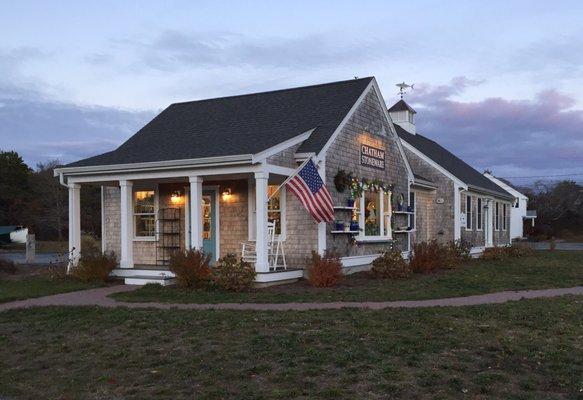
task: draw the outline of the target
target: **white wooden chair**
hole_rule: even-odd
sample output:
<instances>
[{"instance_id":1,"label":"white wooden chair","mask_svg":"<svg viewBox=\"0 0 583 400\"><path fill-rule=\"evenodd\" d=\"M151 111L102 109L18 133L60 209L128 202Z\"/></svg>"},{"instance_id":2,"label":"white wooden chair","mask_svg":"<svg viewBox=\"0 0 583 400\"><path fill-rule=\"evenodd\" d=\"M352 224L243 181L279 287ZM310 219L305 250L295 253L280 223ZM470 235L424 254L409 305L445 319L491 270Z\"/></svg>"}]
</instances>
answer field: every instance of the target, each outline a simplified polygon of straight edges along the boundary
<instances>
[{"instance_id":1,"label":"white wooden chair","mask_svg":"<svg viewBox=\"0 0 583 400\"><path fill-rule=\"evenodd\" d=\"M275 235L275 222L267 222L268 240L267 246L268 250L268 261L270 270L276 270L279 268L287 269L287 266L285 257L285 253L282 240L280 235ZM254 263L257 261L256 246L256 242L242 242L242 259L247 262ZM283 265L279 265L279 259L281 255Z\"/></svg>"}]
</instances>

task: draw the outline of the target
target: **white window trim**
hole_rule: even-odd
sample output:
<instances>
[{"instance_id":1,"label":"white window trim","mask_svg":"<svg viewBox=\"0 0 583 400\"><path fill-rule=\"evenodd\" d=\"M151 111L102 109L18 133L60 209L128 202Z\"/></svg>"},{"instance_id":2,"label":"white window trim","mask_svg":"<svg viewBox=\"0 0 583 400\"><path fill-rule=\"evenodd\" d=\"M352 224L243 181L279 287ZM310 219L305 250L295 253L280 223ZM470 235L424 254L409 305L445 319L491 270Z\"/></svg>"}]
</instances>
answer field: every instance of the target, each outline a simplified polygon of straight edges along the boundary
<instances>
[{"instance_id":1,"label":"white window trim","mask_svg":"<svg viewBox=\"0 0 583 400\"><path fill-rule=\"evenodd\" d=\"M255 240L256 238L255 216L256 210L256 206L255 187L250 182L248 186L248 205L249 203L248 212L248 240ZM285 186L284 186L279 189L280 197L281 230L280 235L275 235L280 237L282 241L286 241L287 231L287 194Z\"/></svg>"},{"instance_id":2,"label":"white window trim","mask_svg":"<svg viewBox=\"0 0 583 400\"><path fill-rule=\"evenodd\" d=\"M476 197L476 231L483 231L484 225L484 199L480 197ZM480 220L480 224L478 224L478 212L479 210Z\"/></svg>"},{"instance_id":3,"label":"white window trim","mask_svg":"<svg viewBox=\"0 0 583 400\"><path fill-rule=\"evenodd\" d=\"M417 207L417 199L416 192L414 191L410 191L409 194L409 204L411 207L411 195L413 195L413 208L412 206L413 211L413 215L411 216L412 215L408 216L413 219L413 230L417 230L417 215L416 211ZM411 225L409 222L409 226Z\"/></svg>"},{"instance_id":4,"label":"white window trim","mask_svg":"<svg viewBox=\"0 0 583 400\"><path fill-rule=\"evenodd\" d=\"M133 241L138 242L153 242L157 241L157 237L159 229L158 213L159 209L159 185L157 184L153 186L144 186L134 187L132 193L132 222L134 226L133 233ZM154 218L155 222L154 235L152 236L136 236L135 221L135 193L141 191L151 191L152 189L154 192Z\"/></svg>"},{"instance_id":5,"label":"white window trim","mask_svg":"<svg viewBox=\"0 0 583 400\"><path fill-rule=\"evenodd\" d=\"M364 190L359 200L360 204L358 219L359 225L359 234L355 238L357 242L384 242L389 241L393 239L392 234L392 227L391 225L393 216L389 214L389 226L387 230L388 235L379 235L369 236L365 235L364 216L365 199ZM384 192L381 190L377 193L380 197L380 208L379 212L380 220L380 233L384 232L384 224L385 220L384 209Z\"/></svg>"},{"instance_id":6,"label":"white window trim","mask_svg":"<svg viewBox=\"0 0 583 400\"><path fill-rule=\"evenodd\" d=\"M493 221L494 219L494 231L499 231L500 229L500 219L499 221L500 213L500 203L496 201L495 203L494 201L494 208L493 212L494 216Z\"/></svg>"},{"instance_id":7,"label":"white window trim","mask_svg":"<svg viewBox=\"0 0 583 400\"><path fill-rule=\"evenodd\" d=\"M466 222L465 226L465 230L468 231L472 231L473 229L473 215L474 197L466 193L465 206ZM470 210L468 213L468 200L469 198L470 206ZM468 226L469 223L469 228Z\"/></svg>"}]
</instances>

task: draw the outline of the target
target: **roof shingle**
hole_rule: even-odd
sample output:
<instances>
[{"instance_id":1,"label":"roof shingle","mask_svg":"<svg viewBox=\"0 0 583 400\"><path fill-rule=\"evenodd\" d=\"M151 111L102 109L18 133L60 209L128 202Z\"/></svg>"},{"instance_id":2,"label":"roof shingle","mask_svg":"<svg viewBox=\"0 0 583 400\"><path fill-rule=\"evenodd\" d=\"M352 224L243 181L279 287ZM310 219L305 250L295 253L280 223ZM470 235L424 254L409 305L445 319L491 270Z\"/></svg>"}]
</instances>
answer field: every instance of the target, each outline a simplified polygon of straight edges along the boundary
<instances>
[{"instance_id":1,"label":"roof shingle","mask_svg":"<svg viewBox=\"0 0 583 400\"><path fill-rule=\"evenodd\" d=\"M411 134L395 123L396 131L399 137L404 140L460 180L474 189L486 191L507 198L514 198L508 192L484 176L468 164L437 143L419 134Z\"/></svg>"},{"instance_id":2,"label":"roof shingle","mask_svg":"<svg viewBox=\"0 0 583 400\"><path fill-rule=\"evenodd\" d=\"M172 104L115 150L66 165L66 167L98 166L147 162L180 160L237 155L256 154L314 128L318 128L300 148L300 152L319 152L373 78L368 77L324 84L251 94Z\"/></svg>"}]
</instances>

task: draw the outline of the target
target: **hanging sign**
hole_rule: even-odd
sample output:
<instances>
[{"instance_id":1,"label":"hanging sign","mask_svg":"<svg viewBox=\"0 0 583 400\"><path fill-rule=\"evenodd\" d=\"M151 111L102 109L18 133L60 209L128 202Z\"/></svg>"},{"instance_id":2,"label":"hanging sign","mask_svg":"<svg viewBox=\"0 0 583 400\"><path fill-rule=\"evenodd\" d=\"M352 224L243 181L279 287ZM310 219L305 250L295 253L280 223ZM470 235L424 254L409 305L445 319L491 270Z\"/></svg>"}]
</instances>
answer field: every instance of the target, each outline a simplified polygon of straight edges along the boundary
<instances>
[{"instance_id":1,"label":"hanging sign","mask_svg":"<svg viewBox=\"0 0 583 400\"><path fill-rule=\"evenodd\" d=\"M385 170L385 150L367 145L361 143L360 150L360 159L361 165L363 165L378 169Z\"/></svg>"}]
</instances>

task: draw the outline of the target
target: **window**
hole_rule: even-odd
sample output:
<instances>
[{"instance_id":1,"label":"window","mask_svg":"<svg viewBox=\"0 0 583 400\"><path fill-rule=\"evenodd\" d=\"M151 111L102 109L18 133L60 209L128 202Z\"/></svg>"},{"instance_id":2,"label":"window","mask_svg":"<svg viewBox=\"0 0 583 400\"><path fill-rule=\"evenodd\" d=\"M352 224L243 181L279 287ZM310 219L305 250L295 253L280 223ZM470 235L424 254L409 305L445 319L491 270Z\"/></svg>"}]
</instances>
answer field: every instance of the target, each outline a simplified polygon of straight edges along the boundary
<instances>
[{"instance_id":1,"label":"window","mask_svg":"<svg viewBox=\"0 0 583 400\"><path fill-rule=\"evenodd\" d=\"M276 192L279 185L268 185L268 198L273 194L275 195L268 201L268 221L272 221L275 222L276 235L281 235L283 241L285 240L286 230L286 191L285 187L282 187ZM252 183L249 186L248 198L249 206L248 215L249 221L248 228L249 239L253 240L256 236L256 227L255 222L256 210L255 187Z\"/></svg>"},{"instance_id":2,"label":"window","mask_svg":"<svg viewBox=\"0 0 583 400\"><path fill-rule=\"evenodd\" d=\"M143 191L138 191L134 192L134 236L137 238L153 238L155 234L156 217L155 212L155 190L145 190Z\"/></svg>"},{"instance_id":3,"label":"window","mask_svg":"<svg viewBox=\"0 0 583 400\"><path fill-rule=\"evenodd\" d=\"M415 194L414 192L410 192L409 197L409 206L410 206L413 213L409 215L409 228L411 229L415 229L416 206L415 201Z\"/></svg>"},{"instance_id":4,"label":"window","mask_svg":"<svg viewBox=\"0 0 583 400\"><path fill-rule=\"evenodd\" d=\"M517 197L514 204L514 208L519 208L520 204L520 199L518 198Z\"/></svg>"},{"instance_id":5,"label":"window","mask_svg":"<svg viewBox=\"0 0 583 400\"><path fill-rule=\"evenodd\" d=\"M502 230L505 231L506 231L507 227L507 204L505 203L503 204L502 213L503 211L502 220Z\"/></svg>"},{"instance_id":6,"label":"window","mask_svg":"<svg viewBox=\"0 0 583 400\"><path fill-rule=\"evenodd\" d=\"M355 209L353 212L353 220L358 220L361 233L358 235L362 238L375 238L384 240L391 239L392 235L391 226L392 215L391 198L391 193L386 194L381 191L377 192L369 191L364 191L362 197L355 200Z\"/></svg>"},{"instance_id":7,"label":"window","mask_svg":"<svg viewBox=\"0 0 583 400\"><path fill-rule=\"evenodd\" d=\"M478 230L482 230L483 207L482 204L482 198L477 198L477 202L476 219L476 229Z\"/></svg>"},{"instance_id":8,"label":"window","mask_svg":"<svg viewBox=\"0 0 583 400\"><path fill-rule=\"evenodd\" d=\"M495 227L494 225L495 230L499 230L499 219L500 215L499 210L499 204L497 201L495 204L495 210L494 223Z\"/></svg>"},{"instance_id":9,"label":"window","mask_svg":"<svg viewBox=\"0 0 583 400\"><path fill-rule=\"evenodd\" d=\"M274 222L275 222L275 232L278 236L282 234L282 225L283 221L282 216L282 191L284 190L283 186L279 191L275 192L279 186L275 185L268 185L268 198L271 197L268 203L268 220Z\"/></svg>"},{"instance_id":10,"label":"window","mask_svg":"<svg viewBox=\"0 0 583 400\"><path fill-rule=\"evenodd\" d=\"M473 198L467 194L466 199L466 229L471 231L472 227L473 209L473 204L472 202Z\"/></svg>"}]
</instances>

